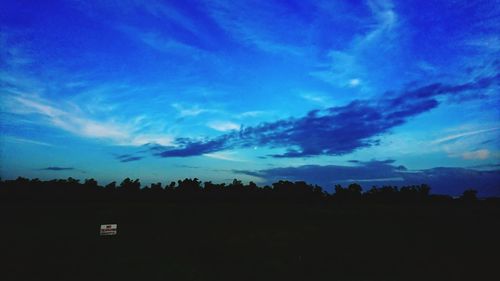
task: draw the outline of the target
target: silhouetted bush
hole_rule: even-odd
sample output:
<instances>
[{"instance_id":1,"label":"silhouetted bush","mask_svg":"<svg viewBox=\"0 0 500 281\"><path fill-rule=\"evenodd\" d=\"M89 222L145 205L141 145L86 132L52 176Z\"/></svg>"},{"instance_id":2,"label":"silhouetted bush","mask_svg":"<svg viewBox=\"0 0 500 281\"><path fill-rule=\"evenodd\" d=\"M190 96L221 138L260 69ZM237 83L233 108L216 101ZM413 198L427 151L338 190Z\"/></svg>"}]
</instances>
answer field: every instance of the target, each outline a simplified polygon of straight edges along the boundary
<instances>
[{"instance_id":1,"label":"silhouetted bush","mask_svg":"<svg viewBox=\"0 0 500 281\"><path fill-rule=\"evenodd\" d=\"M473 202L477 201L477 191L472 189L467 189L469 190L465 190L462 195L461 198L464 202Z\"/></svg>"}]
</instances>

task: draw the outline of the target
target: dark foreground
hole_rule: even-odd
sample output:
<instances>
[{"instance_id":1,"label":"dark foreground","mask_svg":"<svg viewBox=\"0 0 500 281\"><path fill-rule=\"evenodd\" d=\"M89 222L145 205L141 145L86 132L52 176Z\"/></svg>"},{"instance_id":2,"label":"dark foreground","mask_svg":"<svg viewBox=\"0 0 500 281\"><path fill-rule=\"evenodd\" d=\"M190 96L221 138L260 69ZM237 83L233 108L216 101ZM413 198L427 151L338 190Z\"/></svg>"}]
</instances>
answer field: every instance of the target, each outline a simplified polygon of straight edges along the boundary
<instances>
[{"instance_id":1,"label":"dark foreground","mask_svg":"<svg viewBox=\"0 0 500 281\"><path fill-rule=\"evenodd\" d=\"M413 206L342 204L267 203L162 203L150 201L114 201L63 203L55 201L4 201L0 206L1 231L0 236L2 280L248 280L497 280L500 255L500 209L498 204L456 204ZM119 235L114 237L99 237L100 223L117 223Z\"/></svg>"}]
</instances>

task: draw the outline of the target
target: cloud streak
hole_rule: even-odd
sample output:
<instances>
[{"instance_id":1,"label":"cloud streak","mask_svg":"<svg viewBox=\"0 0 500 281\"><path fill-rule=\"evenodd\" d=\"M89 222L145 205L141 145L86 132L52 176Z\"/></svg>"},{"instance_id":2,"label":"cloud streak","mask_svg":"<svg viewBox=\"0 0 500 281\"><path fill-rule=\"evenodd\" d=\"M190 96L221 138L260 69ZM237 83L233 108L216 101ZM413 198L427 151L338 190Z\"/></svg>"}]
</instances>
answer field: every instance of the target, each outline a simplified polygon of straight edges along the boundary
<instances>
[{"instance_id":1,"label":"cloud streak","mask_svg":"<svg viewBox=\"0 0 500 281\"><path fill-rule=\"evenodd\" d=\"M50 167L42 168L39 170L52 171L62 171L75 170L75 168L71 167L62 167L52 166Z\"/></svg>"},{"instance_id":2,"label":"cloud streak","mask_svg":"<svg viewBox=\"0 0 500 281\"><path fill-rule=\"evenodd\" d=\"M235 40L264 52L273 54L284 55L299 56L303 55L305 48L298 43L304 41L297 32L304 27L304 23L292 12L287 9L285 5L277 5L271 1L264 2L207 0L208 12L212 19ZM276 16L278 15L287 15L285 16ZM289 28L293 26L298 28Z\"/></svg>"},{"instance_id":3,"label":"cloud streak","mask_svg":"<svg viewBox=\"0 0 500 281\"><path fill-rule=\"evenodd\" d=\"M128 157L123 157L118 160L123 163L137 161L142 159L144 157L136 156L132 156Z\"/></svg>"},{"instance_id":4,"label":"cloud streak","mask_svg":"<svg viewBox=\"0 0 500 281\"><path fill-rule=\"evenodd\" d=\"M346 47L330 49L327 53L325 61L319 63L316 69L308 74L338 87L361 88L363 91L368 89L367 83L361 83L361 81L367 81L371 80L372 76L376 75L375 70L380 71L380 64L372 62L377 59L372 54L377 52L384 53L390 48L393 52L399 44L397 40L399 33L399 17L395 10L391 1L385 0L371 0L364 2L372 14L367 24L365 19L358 19L365 27L354 36Z\"/></svg>"},{"instance_id":5,"label":"cloud streak","mask_svg":"<svg viewBox=\"0 0 500 281\"><path fill-rule=\"evenodd\" d=\"M212 121L214 122L210 122L206 125L211 128L215 130L223 132L235 130L237 130L241 127L237 124L229 121Z\"/></svg>"},{"instance_id":6,"label":"cloud streak","mask_svg":"<svg viewBox=\"0 0 500 281\"><path fill-rule=\"evenodd\" d=\"M54 145L44 142L29 139L14 137L10 136L6 136L2 139L5 140L19 143L23 143L37 145L49 147L53 147Z\"/></svg>"},{"instance_id":7,"label":"cloud streak","mask_svg":"<svg viewBox=\"0 0 500 281\"><path fill-rule=\"evenodd\" d=\"M164 35L157 31L145 31L131 27L125 26L118 28L132 38L148 46L153 49L158 51L163 52L174 54L176 53L181 54L188 54L193 56L197 56L206 55L202 50L196 47L182 42L173 38Z\"/></svg>"},{"instance_id":8,"label":"cloud streak","mask_svg":"<svg viewBox=\"0 0 500 281\"><path fill-rule=\"evenodd\" d=\"M216 110L201 108L197 105L189 107L184 106L178 103L173 103L172 106L175 110L177 110L180 117L192 117L197 116L204 113L214 112Z\"/></svg>"},{"instance_id":9,"label":"cloud streak","mask_svg":"<svg viewBox=\"0 0 500 281\"><path fill-rule=\"evenodd\" d=\"M495 128L484 129L472 131L456 134L451 135L432 141L432 144L438 144L445 143L451 141L452 141L465 137L481 134L498 130L500 129L500 127L493 127Z\"/></svg>"},{"instance_id":10,"label":"cloud streak","mask_svg":"<svg viewBox=\"0 0 500 281\"><path fill-rule=\"evenodd\" d=\"M46 100L35 95L20 94L10 95L5 97L5 102L13 106L6 107L13 113L23 115L39 114L45 118L39 118L41 122L85 138L108 140L117 145L124 145L139 146L148 143L157 143L163 145L172 145L173 138L167 135L140 133L141 127L137 122L119 123L112 120L107 121L95 120L87 117L79 107L73 104L64 103L57 106ZM62 106L67 106L63 110Z\"/></svg>"},{"instance_id":11,"label":"cloud streak","mask_svg":"<svg viewBox=\"0 0 500 281\"><path fill-rule=\"evenodd\" d=\"M237 158L234 153L230 152L218 152L214 153L209 153L203 154L203 156L215 159L228 161L241 162L247 162L246 160Z\"/></svg>"}]
</instances>

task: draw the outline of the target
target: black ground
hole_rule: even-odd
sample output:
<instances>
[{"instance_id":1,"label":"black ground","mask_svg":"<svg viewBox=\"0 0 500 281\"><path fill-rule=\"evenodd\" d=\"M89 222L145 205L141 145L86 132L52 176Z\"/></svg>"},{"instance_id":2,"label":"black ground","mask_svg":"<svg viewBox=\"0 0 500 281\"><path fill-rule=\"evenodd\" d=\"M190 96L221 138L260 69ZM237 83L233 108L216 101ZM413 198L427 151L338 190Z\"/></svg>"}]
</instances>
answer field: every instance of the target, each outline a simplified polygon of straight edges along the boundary
<instances>
[{"instance_id":1,"label":"black ground","mask_svg":"<svg viewBox=\"0 0 500 281\"><path fill-rule=\"evenodd\" d=\"M400 205L322 202L318 203L252 202L240 203L160 202L153 200L64 201L56 200L31 201L4 197L0 204L0 256L1 280L255 280L499 280L500 250L500 208L498 204L446 204ZM118 223L118 235L114 237L99 237L99 225L104 223Z\"/></svg>"}]
</instances>

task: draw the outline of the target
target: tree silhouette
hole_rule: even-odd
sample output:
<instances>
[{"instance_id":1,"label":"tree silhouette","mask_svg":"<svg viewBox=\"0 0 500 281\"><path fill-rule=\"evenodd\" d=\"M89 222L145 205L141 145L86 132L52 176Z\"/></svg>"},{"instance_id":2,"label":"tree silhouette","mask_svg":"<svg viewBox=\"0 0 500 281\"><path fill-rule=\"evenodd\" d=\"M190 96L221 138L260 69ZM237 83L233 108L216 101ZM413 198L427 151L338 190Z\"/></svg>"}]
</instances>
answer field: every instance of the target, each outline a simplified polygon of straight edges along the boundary
<instances>
[{"instance_id":1,"label":"tree silhouette","mask_svg":"<svg viewBox=\"0 0 500 281\"><path fill-rule=\"evenodd\" d=\"M151 186L151 191L155 192L159 192L163 191L163 188L161 182L157 182L159 183L152 183Z\"/></svg>"},{"instance_id":2,"label":"tree silhouette","mask_svg":"<svg viewBox=\"0 0 500 281\"><path fill-rule=\"evenodd\" d=\"M135 192L140 191L140 184L139 179L137 179L133 181L129 178L125 178L121 183L119 189L123 191L130 192Z\"/></svg>"},{"instance_id":3,"label":"tree silhouette","mask_svg":"<svg viewBox=\"0 0 500 281\"><path fill-rule=\"evenodd\" d=\"M201 191L201 183L198 178L190 179L186 178L186 179L178 181L178 185L177 190L187 193L193 193Z\"/></svg>"},{"instance_id":4,"label":"tree silhouette","mask_svg":"<svg viewBox=\"0 0 500 281\"><path fill-rule=\"evenodd\" d=\"M462 200L466 202L473 202L477 200L477 191L473 189L468 189L464 191L461 197Z\"/></svg>"},{"instance_id":5,"label":"tree silhouette","mask_svg":"<svg viewBox=\"0 0 500 281\"><path fill-rule=\"evenodd\" d=\"M206 181L202 183L198 178L187 178L170 183L163 188L162 183L158 182L142 188L139 179L133 180L127 177L117 186L116 182L109 183L102 188L94 178L85 179L81 184L79 179L70 178L45 181L18 177L17 179L0 181L0 193L21 198L43 199L48 198L54 199L69 198L83 200L105 196L112 198L146 199L178 201L201 200L209 201L218 200L239 202L244 201L271 201L275 200L293 202L334 202L359 204L364 203L403 204L448 204L452 202L477 202L477 191L472 189L464 191L459 201L445 195L430 194L430 188L427 184L397 187L391 186L373 187L364 193L362 186L356 183L351 183L346 187L335 185L333 194L326 193L321 186L308 184L304 181L293 182L286 180L280 180L274 183L260 187L254 182L244 184L241 180L235 179L229 184Z\"/></svg>"},{"instance_id":6,"label":"tree silhouette","mask_svg":"<svg viewBox=\"0 0 500 281\"><path fill-rule=\"evenodd\" d=\"M347 188L344 188L340 185L335 185L334 190L335 190L334 199L340 202L346 202L359 201L360 198L361 200L362 188L359 184L355 183L351 183Z\"/></svg>"},{"instance_id":7,"label":"tree silhouette","mask_svg":"<svg viewBox=\"0 0 500 281\"><path fill-rule=\"evenodd\" d=\"M95 179L91 178L92 179L86 179L84 182L84 188L89 189L94 189L98 187L98 183Z\"/></svg>"},{"instance_id":8,"label":"tree silhouette","mask_svg":"<svg viewBox=\"0 0 500 281\"><path fill-rule=\"evenodd\" d=\"M113 191L116 190L116 182L114 181L110 183L105 186L105 189L109 191Z\"/></svg>"}]
</instances>

